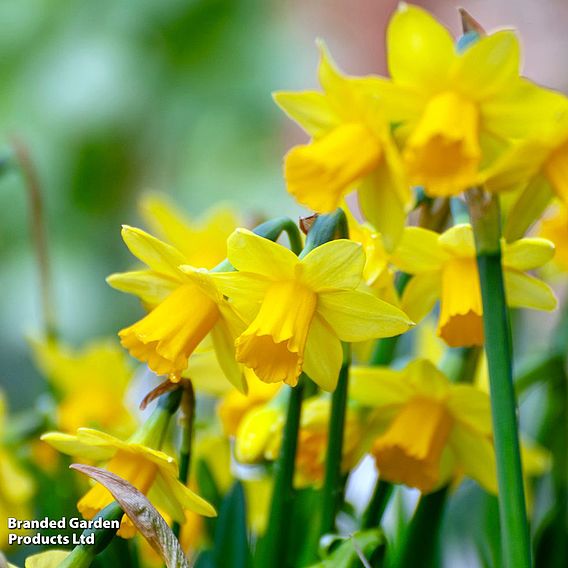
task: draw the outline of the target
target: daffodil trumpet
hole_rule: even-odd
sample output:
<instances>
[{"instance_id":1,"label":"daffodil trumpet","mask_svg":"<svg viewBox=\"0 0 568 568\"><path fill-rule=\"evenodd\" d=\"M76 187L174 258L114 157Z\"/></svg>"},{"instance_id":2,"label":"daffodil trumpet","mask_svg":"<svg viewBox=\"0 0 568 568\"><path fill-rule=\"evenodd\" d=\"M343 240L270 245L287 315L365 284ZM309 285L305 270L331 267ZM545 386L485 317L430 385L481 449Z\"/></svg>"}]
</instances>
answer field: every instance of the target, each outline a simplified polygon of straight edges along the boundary
<instances>
[{"instance_id":1,"label":"daffodil trumpet","mask_svg":"<svg viewBox=\"0 0 568 568\"><path fill-rule=\"evenodd\" d=\"M501 258L499 204L496 196L489 196L478 190L470 190L467 194L477 253L477 261L483 308L483 325L485 337L485 344L489 373L499 496L499 508L502 537L504 567L509 568L531 568L531 550L522 473L516 402L513 384L512 367L511 339Z\"/></svg>"}]
</instances>

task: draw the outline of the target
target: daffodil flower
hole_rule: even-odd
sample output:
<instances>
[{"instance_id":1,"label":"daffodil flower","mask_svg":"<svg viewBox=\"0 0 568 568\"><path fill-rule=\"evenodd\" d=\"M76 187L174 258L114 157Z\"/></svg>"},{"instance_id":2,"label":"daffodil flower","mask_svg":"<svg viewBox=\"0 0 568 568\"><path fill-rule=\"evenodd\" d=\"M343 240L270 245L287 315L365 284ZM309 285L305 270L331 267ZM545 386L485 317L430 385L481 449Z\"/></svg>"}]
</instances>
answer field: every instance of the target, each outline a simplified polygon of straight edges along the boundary
<instances>
[{"instance_id":1,"label":"daffodil flower","mask_svg":"<svg viewBox=\"0 0 568 568\"><path fill-rule=\"evenodd\" d=\"M542 89L519 76L520 60L518 39L513 31L503 30L471 42L461 51L457 49L449 32L423 9L402 3L389 24L387 32L387 53L391 82L384 81L376 90L390 120L398 126L397 134L404 142L403 156L411 183L423 186L431 196L452 196L478 183L480 170L488 166L505 147L508 139L523 137L541 130L558 118L566 104L560 95Z\"/></svg>"},{"instance_id":2,"label":"daffodil flower","mask_svg":"<svg viewBox=\"0 0 568 568\"><path fill-rule=\"evenodd\" d=\"M392 262L402 270L415 275L405 288L402 299L402 308L416 321L421 320L433 307L437 299L442 300L438 325L438 334L450 347L483 345L482 303L473 234L470 224L455 225L442 234L418 227L406 227L398 249L393 253ZM547 263L554 256L554 244L544 239L528 238L511 243L502 243L502 262L507 300L509 307L553 310L556 306L556 299L550 287L542 281L525 273Z\"/></svg>"},{"instance_id":3,"label":"daffodil flower","mask_svg":"<svg viewBox=\"0 0 568 568\"><path fill-rule=\"evenodd\" d=\"M402 311L366 292L357 289L361 282L365 259L361 246L349 240L331 241L316 248L301 259L285 247L256 235L245 229L237 229L228 240L228 259L239 272L211 274L218 287L235 305L249 324L247 329L236 339L236 357L239 362L252 369L261 380L271 383L283 381L295 387L302 369L324 390L334 391L343 356L341 341L361 341L372 338L392 336L404 333L412 324Z\"/></svg>"},{"instance_id":4,"label":"daffodil flower","mask_svg":"<svg viewBox=\"0 0 568 568\"><path fill-rule=\"evenodd\" d=\"M57 408L58 427L67 432L73 432L81 426L98 427L117 435L128 436L135 430L136 421L124 404L124 396L133 374L132 368L128 365L127 356L116 341L104 339L92 341L79 351L56 341L32 339L31 344L36 363L45 376L56 388L61 398Z\"/></svg>"},{"instance_id":5,"label":"daffodil flower","mask_svg":"<svg viewBox=\"0 0 568 568\"><path fill-rule=\"evenodd\" d=\"M161 451L153 449L135 437L128 441L123 441L103 432L86 428L78 428L76 435L55 432L44 434L41 438L61 452L74 457L96 461L107 462L106 469L124 479L144 494L158 507L180 523L185 521L185 510L190 510L205 516L215 516L215 510L209 503L194 493L178 480L178 467L175 459ZM98 512L115 500L105 487L97 483L78 501L77 508L86 519L93 519ZM126 514L122 520L118 534L125 538L132 538L136 533L136 529Z\"/></svg>"},{"instance_id":6,"label":"daffodil flower","mask_svg":"<svg viewBox=\"0 0 568 568\"><path fill-rule=\"evenodd\" d=\"M237 217L232 209L226 205L220 205L206 212L202 218L196 219L189 219L163 196L158 194L148 194L140 201L140 209L143 217L153 233L180 251L185 256L185 263L193 266L211 269L224 260L226 256L226 241L229 236L239 225Z\"/></svg>"},{"instance_id":7,"label":"daffodil flower","mask_svg":"<svg viewBox=\"0 0 568 568\"><path fill-rule=\"evenodd\" d=\"M243 328L243 324L229 304L217 290L206 271L187 266L185 270L180 269L180 265L187 265L187 259L180 251L139 229L125 226L122 231L123 239L132 253L148 266L148 270L142 270L111 275L106 281L116 289L136 295L151 309L150 313L139 321L119 332L122 345L136 358L146 363L156 373L169 375L174 380L178 380L187 367L189 358L206 336L210 335L219 363L228 379L240 390L245 390L241 368L234 361L234 340Z\"/></svg>"},{"instance_id":8,"label":"daffodil flower","mask_svg":"<svg viewBox=\"0 0 568 568\"><path fill-rule=\"evenodd\" d=\"M329 418L331 409L331 400L328 395L321 395L307 399L302 407L295 466L295 485L302 487L310 485L319 485L323 481L328 441ZM266 460L275 461L280 453L286 410L282 400L254 407L244 416L237 430L235 438L235 454L240 463L253 464ZM364 422L361 409L350 405L347 410L345 423L342 470L347 472L363 457L365 447Z\"/></svg>"},{"instance_id":9,"label":"daffodil flower","mask_svg":"<svg viewBox=\"0 0 568 568\"><path fill-rule=\"evenodd\" d=\"M391 135L390 128L373 93L374 77L355 78L343 76L334 65L324 45L320 43L321 60L319 70L319 79L324 92L276 92L274 98L278 105L312 137L311 143L294 147L285 157L284 170L288 191L302 204L320 213L327 213L336 209L346 194L357 188L361 207L367 219L384 234L387 246L392 249L404 225L405 211L411 200L411 196L400 157Z\"/></svg>"},{"instance_id":10,"label":"daffodil flower","mask_svg":"<svg viewBox=\"0 0 568 568\"><path fill-rule=\"evenodd\" d=\"M468 385L451 383L429 360L416 360L400 371L379 367L354 367L351 374L350 397L361 405L375 409L371 428L376 428L377 436L371 451L382 479L416 488L425 493L432 492L458 475L464 474L474 479L488 491L496 494L497 488L494 448L491 439L492 433L490 400L488 394Z\"/></svg>"},{"instance_id":11,"label":"daffodil flower","mask_svg":"<svg viewBox=\"0 0 568 568\"><path fill-rule=\"evenodd\" d=\"M542 219L538 232L539 236L554 242L556 249L556 253L554 259L554 263L561 268L564 272L568 272L568 207L563 204L560 204L552 210L551 214Z\"/></svg>"}]
</instances>

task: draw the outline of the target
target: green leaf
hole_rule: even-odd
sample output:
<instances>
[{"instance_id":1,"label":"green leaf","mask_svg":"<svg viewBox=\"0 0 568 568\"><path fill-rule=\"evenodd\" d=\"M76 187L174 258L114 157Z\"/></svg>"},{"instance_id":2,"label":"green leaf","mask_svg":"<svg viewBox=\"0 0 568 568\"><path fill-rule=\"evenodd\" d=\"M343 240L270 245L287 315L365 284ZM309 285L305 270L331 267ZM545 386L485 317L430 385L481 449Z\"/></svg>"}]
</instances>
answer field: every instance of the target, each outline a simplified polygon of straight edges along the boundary
<instances>
[{"instance_id":1,"label":"green leaf","mask_svg":"<svg viewBox=\"0 0 568 568\"><path fill-rule=\"evenodd\" d=\"M309 568L354 568L362 566L368 567L372 566L372 559L384 553L385 541L383 533L380 529L377 528L355 533L349 537L345 539L343 543L338 546L334 546L337 541L335 539L331 546L332 552L321 562L313 565Z\"/></svg>"},{"instance_id":2,"label":"green leaf","mask_svg":"<svg viewBox=\"0 0 568 568\"><path fill-rule=\"evenodd\" d=\"M214 546L214 559L216 568L249 568L251 561L247 538L246 506L244 490L240 482L236 482L226 496L221 505L215 533Z\"/></svg>"}]
</instances>

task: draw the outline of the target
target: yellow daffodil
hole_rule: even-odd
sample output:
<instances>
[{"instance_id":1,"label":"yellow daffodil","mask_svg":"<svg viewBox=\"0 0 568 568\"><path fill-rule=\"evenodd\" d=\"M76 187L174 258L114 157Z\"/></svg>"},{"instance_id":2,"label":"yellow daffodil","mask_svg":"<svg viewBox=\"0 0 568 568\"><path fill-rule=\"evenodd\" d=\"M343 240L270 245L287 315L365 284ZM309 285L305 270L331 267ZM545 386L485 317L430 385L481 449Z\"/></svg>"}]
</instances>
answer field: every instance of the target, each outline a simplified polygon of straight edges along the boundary
<instances>
[{"instance_id":1,"label":"yellow daffodil","mask_svg":"<svg viewBox=\"0 0 568 568\"><path fill-rule=\"evenodd\" d=\"M5 520L9 517L16 517L22 519L31 518L29 508L35 488L32 477L28 474L18 462L9 448L4 445L3 441L5 426L7 419L6 403L3 395L0 391L0 518ZM0 523L0 550L7 544L9 533L14 531L9 530L6 521Z\"/></svg>"},{"instance_id":2,"label":"yellow daffodil","mask_svg":"<svg viewBox=\"0 0 568 568\"><path fill-rule=\"evenodd\" d=\"M229 236L238 226L238 218L229 206L219 206L206 212L204 216L197 220L190 220L163 196L156 194L151 194L144 197L141 202L140 207L143 216L153 233L180 251L185 256L185 263L194 266L210 269L224 260L226 256L226 241Z\"/></svg>"},{"instance_id":3,"label":"yellow daffodil","mask_svg":"<svg viewBox=\"0 0 568 568\"><path fill-rule=\"evenodd\" d=\"M349 240L336 240L317 247L301 259L288 249L244 229L239 229L232 234L228 241L228 259L239 272L211 274L221 291L232 300L250 326L236 339L236 360L253 369L260 379L269 383L283 381L292 386L296 385L302 369L324 390L334 391L343 357L341 341L361 341L372 338L398 335L408 330L411 323L402 311L368 293L357 289L361 281L365 258L361 246Z\"/></svg>"},{"instance_id":4,"label":"yellow daffodil","mask_svg":"<svg viewBox=\"0 0 568 568\"><path fill-rule=\"evenodd\" d=\"M568 271L568 207L562 204L554 208L550 215L545 217L541 222L538 233L542 238L545 238L555 243L556 249L556 253L553 261L564 271Z\"/></svg>"},{"instance_id":5,"label":"yellow daffodil","mask_svg":"<svg viewBox=\"0 0 568 568\"><path fill-rule=\"evenodd\" d=\"M296 146L285 157L284 170L288 191L302 204L320 213L330 212L338 208L344 195L358 188L359 201L366 218L384 234L387 247L393 247L403 227L406 207L412 199L398 151L391 137L390 128L383 116L373 90L375 79L371 77L361 78L346 77L337 70L324 45L320 43L321 60L318 77L324 92L279 92L274 95L276 103L312 137L311 144Z\"/></svg>"},{"instance_id":6,"label":"yellow daffodil","mask_svg":"<svg viewBox=\"0 0 568 568\"><path fill-rule=\"evenodd\" d=\"M24 564L25 568L58 568L71 552L67 550L49 550L47 551L32 555L27 557ZM8 564L8 568L16 568L13 564Z\"/></svg>"},{"instance_id":7,"label":"yellow daffodil","mask_svg":"<svg viewBox=\"0 0 568 568\"><path fill-rule=\"evenodd\" d=\"M142 270L111 275L107 280L114 288L136 295L151 309L150 313L135 324L120 331L121 344L136 358L146 363L157 374L169 375L174 380L178 380L187 367L189 357L209 333L220 365L228 379L241 391L245 388L241 370L234 360L234 341L244 326L229 304L218 291L205 270L201 271L190 266L183 270L178 267L187 264L187 259L180 251L139 229L124 226L122 232L123 239L132 253L148 266L148 270Z\"/></svg>"},{"instance_id":8,"label":"yellow daffodil","mask_svg":"<svg viewBox=\"0 0 568 568\"><path fill-rule=\"evenodd\" d=\"M494 451L491 439L492 432L490 400L488 395L472 386L452 383L428 360L416 360L400 371L379 367L356 367L351 370L350 397L362 405L376 409L371 428L376 428L378 434L371 451L375 459L381 478L391 482L404 484L426 493L436 490L455 476L462 473L474 479L490 492L497 493L497 486Z\"/></svg>"},{"instance_id":9,"label":"yellow daffodil","mask_svg":"<svg viewBox=\"0 0 568 568\"><path fill-rule=\"evenodd\" d=\"M387 38L388 65L392 81L379 85L377 92L390 120L397 125L397 133L404 142L403 156L411 183L424 186L431 196L454 195L478 183L480 170L488 165L505 148L507 139L523 137L541 131L556 120L566 106L563 97L540 88L519 76L520 60L518 39L513 31L503 30L476 40L458 50L449 32L423 9L402 3L388 25Z\"/></svg>"},{"instance_id":10,"label":"yellow daffodil","mask_svg":"<svg viewBox=\"0 0 568 568\"><path fill-rule=\"evenodd\" d=\"M391 259L401 270L414 275L403 293L402 307L416 321L422 319L433 307L437 299L442 299L437 333L450 347L483 345L482 305L473 233L470 225L463 224L454 226L442 234L418 227L406 228L399 247ZM502 242L503 254L502 260L507 300L510 307L552 310L556 307L556 298L549 286L525 272L544 265L554 256L554 244L544 239L528 238L511 243Z\"/></svg>"},{"instance_id":11,"label":"yellow daffodil","mask_svg":"<svg viewBox=\"0 0 568 568\"><path fill-rule=\"evenodd\" d=\"M107 462L106 469L127 481L143 493L158 507L179 523L186 521L184 511L188 509L205 516L215 516L215 511L212 506L181 483L178 479L178 467L176 461L164 452L153 449L147 445L145 440L135 435L128 441L123 441L100 431L80 427L75 435L55 432L44 434L41 438L63 453L76 457L97 462ZM77 508L86 519L92 519L101 510L114 500L110 492L103 486L97 483L78 501ZM128 517L124 515L118 534L125 538L132 538L136 532L135 527Z\"/></svg>"},{"instance_id":12,"label":"yellow daffodil","mask_svg":"<svg viewBox=\"0 0 568 568\"><path fill-rule=\"evenodd\" d=\"M224 431L227 436L234 436L244 416L252 409L265 403L274 397L280 390L282 384L276 383L266 383L258 379L250 369L246 369L245 374L247 378L248 392L245 394L235 389L230 391L222 398L217 407L217 412L221 421Z\"/></svg>"},{"instance_id":13,"label":"yellow daffodil","mask_svg":"<svg viewBox=\"0 0 568 568\"><path fill-rule=\"evenodd\" d=\"M53 384L61 398L57 410L59 428L70 433L82 426L99 427L118 435L127 436L132 433L136 425L135 419L124 404L125 393L133 374L133 370L128 364L127 357L118 344L108 339L92 341L82 349L76 350L55 341L33 339L31 343L36 363L49 382Z\"/></svg>"},{"instance_id":14,"label":"yellow daffodil","mask_svg":"<svg viewBox=\"0 0 568 568\"><path fill-rule=\"evenodd\" d=\"M328 431L331 402L329 396L317 396L306 400L302 407L295 467L295 484L299 486L317 485L322 482L325 469L325 462L328 443ZM240 463L253 464L266 460L275 461L279 455L285 419L286 407L282 400L258 406L245 415L237 431L235 442L235 454ZM346 472L353 467L362 456L364 447L363 422L360 410L350 406L347 408L344 436L342 468Z\"/></svg>"}]
</instances>

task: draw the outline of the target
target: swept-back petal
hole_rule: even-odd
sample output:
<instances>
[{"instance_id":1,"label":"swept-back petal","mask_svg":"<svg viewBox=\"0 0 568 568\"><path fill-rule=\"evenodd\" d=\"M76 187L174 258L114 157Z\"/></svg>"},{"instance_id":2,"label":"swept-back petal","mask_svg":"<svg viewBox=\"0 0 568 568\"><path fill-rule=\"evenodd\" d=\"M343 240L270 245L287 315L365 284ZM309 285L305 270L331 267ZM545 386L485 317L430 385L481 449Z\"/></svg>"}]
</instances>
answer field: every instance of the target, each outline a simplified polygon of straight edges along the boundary
<instances>
[{"instance_id":1,"label":"swept-back petal","mask_svg":"<svg viewBox=\"0 0 568 568\"><path fill-rule=\"evenodd\" d=\"M441 294L441 275L439 271L434 271L414 275L406 286L403 293L401 303L401 308L414 322L418 323L430 313Z\"/></svg>"},{"instance_id":2,"label":"swept-back petal","mask_svg":"<svg viewBox=\"0 0 568 568\"><path fill-rule=\"evenodd\" d=\"M345 239L340 239L325 243L311 251L302 260L301 281L312 290L316 292L337 289L355 289L361 281L363 269L365 264L365 256L361 244Z\"/></svg>"},{"instance_id":3,"label":"swept-back petal","mask_svg":"<svg viewBox=\"0 0 568 568\"><path fill-rule=\"evenodd\" d=\"M476 253L473 232L470 224L460 224L452 227L439 236L439 243L440 247L448 252L453 256L460 257L474 257Z\"/></svg>"},{"instance_id":4,"label":"swept-back petal","mask_svg":"<svg viewBox=\"0 0 568 568\"><path fill-rule=\"evenodd\" d=\"M363 341L369 339L399 335L407 331L413 324L401 310L379 299L371 294L357 290L345 290L341 291L324 292L319 294L317 310L320 315L331 327L342 341Z\"/></svg>"},{"instance_id":5,"label":"swept-back petal","mask_svg":"<svg viewBox=\"0 0 568 568\"><path fill-rule=\"evenodd\" d=\"M440 24L427 12L420 8L401 3L397 11L390 21L387 32L388 62L390 73L395 82L414 87L418 90L429 92L439 92L447 83L451 67L457 57L454 50L454 42L447 29Z\"/></svg>"},{"instance_id":6,"label":"swept-back petal","mask_svg":"<svg viewBox=\"0 0 568 568\"><path fill-rule=\"evenodd\" d=\"M469 385L453 385L450 390L447 401L447 405L453 415L455 420L484 435L491 436L492 432L492 428L490 398L487 393L479 389Z\"/></svg>"},{"instance_id":7,"label":"swept-back petal","mask_svg":"<svg viewBox=\"0 0 568 568\"><path fill-rule=\"evenodd\" d=\"M504 30L481 38L469 47L458 60L454 73L454 79L461 92L477 100L487 99L507 87L518 78L520 65L520 51L518 39L513 31Z\"/></svg>"},{"instance_id":8,"label":"swept-back petal","mask_svg":"<svg viewBox=\"0 0 568 568\"><path fill-rule=\"evenodd\" d=\"M412 387L416 395L428 398L442 399L445 398L450 388L450 383L446 376L428 359L417 359L406 366L404 373L407 381Z\"/></svg>"},{"instance_id":9,"label":"swept-back petal","mask_svg":"<svg viewBox=\"0 0 568 568\"><path fill-rule=\"evenodd\" d=\"M328 99L325 94L313 91L306 91L302 92L279 92L273 93L273 98L276 103L290 118L296 122L311 136L315 138L319 138L340 124L340 121L330 104Z\"/></svg>"},{"instance_id":10,"label":"swept-back petal","mask_svg":"<svg viewBox=\"0 0 568 568\"><path fill-rule=\"evenodd\" d=\"M335 390L343 358L343 351L340 340L326 322L316 313L312 319L305 348L303 369L309 377L325 391L330 392Z\"/></svg>"},{"instance_id":11,"label":"swept-back petal","mask_svg":"<svg viewBox=\"0 0 568 568\"><path fill-rule=\"evenodd\" d=\"M211 335L212 340L218 362L226 377L240 392L246 393L247 387L242 366L237 363L235 359L235 342L236 336L230 331L229 326L224 318L220 318L212 330Z\"/></svg>"},{"instance_id":12,"label":"swept-back petal","mask_svg":"<svg viewBox=\"0 0 568 568\"><path fill-rule=\"evenodd\" d=\"M145 305L153 307L162 301L179 286L179 281L168 277L150 270L142 270L128 272L111 274L106 280L109 285L115 289L127 293L132 294L140 298Z\"/></svg>"},{"instance_id":13,"label":"swept-back petal","mask_svg":"<svg viewBox=\"0 0 568 568\"><path fill-rule=\"evenodd\" d=\"M131 253L143 262L153 271L171 276L179 280L180 278L179 265L186 263L185 257L175 248L163 242L144 231L140 229L124 225L121 232L124 241Z\"/></svg>"},{"instance_id":14,"label":"swept-back petal","mask_svg":"<svg viewBox=\"0 0 568 568\"><path fill-rule=\"evenodd\" d=\"M180 504L182 508L190 510L207 517L213 517L217 515L214 507L205 500L196 494L180 482L177 478L160 470L157 477L161 477L167 488L173 498Z\"/></svg>"},{"instance_id":15,"label":"swept-back petal","mask_svg":"<svg viewBox=\"0 0 568 568\"><path fill-rule=\"evenodd\" d=\"M299 261L298 257L290 250L268 239L261 237L246 229L239 228L228 238L228 259L237 270L259 274L273 280L287 280L293 278L295 268Z\"/></svg>"},{"instance_id":16,"label":"swept-back petal","mask_svg":"<svg viewBox=\"0 0 568 568\"><path fill-rule=\"evenodd\" d=\"M353 366L350 371L349 394L350 398L365 406L380 408L401 406L414 395L414 390L409 382L405 380L403 371L393 370L386 367L371 367Z\"/></svg>"},{"instance_id":17,"label":"swept-back petal","mask_svg":"<svg viewBox=\"0 0 568 568\"><path fill-rule=\"evenodd\" d=\"M489 438L457 423L455 424L449 439L449 443L459 465L462 469L464 474L475 480L485 489L491 493L496 494L498 490L497 485L495 455L493 445Z\"/></svg>"},{"instance_id":18,"label":"swept-back petal","mask_svg":"<svg viewBox=\"0 0 568 568\"><path fill-rule=\"evenodd\" d=\"M392 257L392 262L400 269L405 272L412 274L419 274L433 271L440 270L443 264L450 256L438 244L439 234L430 230L418 227L405 227L401 240Z\"/></svg>"},{"instance_id":19,"label":"swept-back petal","mask_svg":"<svg viewBox=\"0 0 568 568\"><path fill-rule=\"evenodd\" d=\"M553 242L543 238L524 238L510 244L506 244L503 248L503 255L502 262L505 267L509 267L521 271L531 270L542 266L548 262L553 258L555 250L555 246Z\"/></svg>"},{"instance_id":20,"label":"swept-back petal","mask_svg":"<svg viewBox=\"0 0 568 568\"><path fill-rule=\"evenodd\" d=\"M46 442L59 451L69 456L96 461L107 461L114 455L116 449L109 446L94 446L81 441L74 435L67 434L56 432L50 432L42 435L40 439Z\"/></svg>"},{"instance_id":21,"label":"swept-back petal","mask_svg":"<svg viewBox=\"0 0 568 568\"><path fill-rule=\"evenodd\" d=\"M557 306L557 300L551 288L544 282L532 276L510 269L504 269L504 276L507 302L510 307L523 308L529 308L548 311L554 310Z\"/></svg>"}]
</instances>

